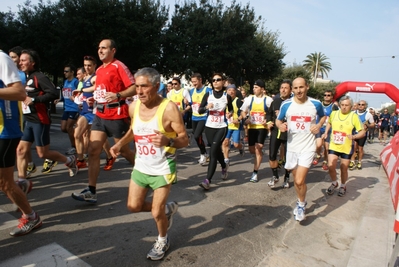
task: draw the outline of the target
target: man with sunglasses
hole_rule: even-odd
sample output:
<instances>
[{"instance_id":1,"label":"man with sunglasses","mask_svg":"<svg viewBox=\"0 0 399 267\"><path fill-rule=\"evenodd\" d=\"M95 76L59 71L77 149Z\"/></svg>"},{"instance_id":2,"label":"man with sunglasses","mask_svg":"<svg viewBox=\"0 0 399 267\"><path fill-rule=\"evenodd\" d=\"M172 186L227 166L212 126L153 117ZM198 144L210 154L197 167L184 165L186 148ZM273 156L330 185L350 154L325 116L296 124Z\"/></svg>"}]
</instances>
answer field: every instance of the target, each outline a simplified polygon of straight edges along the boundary
<instances>
[{"instance_id":1,"label":"man with sunglasses","mask_svg":"<svg viewBox=\"0 0 399 267\"><path fill-rule=\"evenodd\" d=\"M360 100L358 103L357 109L355 112L359 117L363 125L366 134L362 138L358 139L355 140L354 147L354 151L358 153L353 153L349 167L350 171L355 169L355 166L358 170L362 169L362 164L361 162L364 155L364 150L363 148L366 142L367 138L368 131L368 127L374 127L375 125L374 119L372 115L367 110L367 102L364 100ZM357 154L358 160L358 161L355 165L355 160ZM357 135L358 132L353 133Z\"/></svg>"},{"instance_id":2,"label":"man with sunglasses","mask_svg":"<svg viewBox=\"0 0 399 267\"><path fill-rule=\"evenodd\" d=\"M333 91L329 89L325 91L323 101L321 101L326 117L325 123L323 125L320 130L320 134L316 136L321 136L325 133L327 122L328 124L328 118L332 112L333 111L339 110L338 106L333 102L334 96ZM328 152L330 136L330 132L327 132L327 138L323 141L321 138L321 144L316 144L318 145L317 149L316 154L319 155L321 151L321 146L325 145L324 146L324 150L323 153L324 159L323 164L322 166L323 170L328 170L328 166L327 162L328 156Z\"/></svg>"}]
</instances>

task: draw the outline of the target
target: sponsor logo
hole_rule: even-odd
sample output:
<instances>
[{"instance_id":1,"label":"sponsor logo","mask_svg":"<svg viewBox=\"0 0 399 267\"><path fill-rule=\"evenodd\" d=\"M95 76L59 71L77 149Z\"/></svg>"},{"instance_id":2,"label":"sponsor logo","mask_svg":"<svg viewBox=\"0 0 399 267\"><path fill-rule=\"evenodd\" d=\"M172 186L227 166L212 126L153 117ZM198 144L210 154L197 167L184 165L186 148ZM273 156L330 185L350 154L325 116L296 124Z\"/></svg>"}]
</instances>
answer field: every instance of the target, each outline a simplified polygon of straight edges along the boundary
<instances>
[{"instance_id":1,"label":"sponsor logo","mask_svg":"<svg viewBox=\"0 0 399 267\"><path fill-rule=\"evenodd\" d=\"M366 82L365 86L360 86L356 87L356 91L364 91L369 92L373 91L373 88L375 84L371 85L367 83Z\"/></svg>"}]
</instances>

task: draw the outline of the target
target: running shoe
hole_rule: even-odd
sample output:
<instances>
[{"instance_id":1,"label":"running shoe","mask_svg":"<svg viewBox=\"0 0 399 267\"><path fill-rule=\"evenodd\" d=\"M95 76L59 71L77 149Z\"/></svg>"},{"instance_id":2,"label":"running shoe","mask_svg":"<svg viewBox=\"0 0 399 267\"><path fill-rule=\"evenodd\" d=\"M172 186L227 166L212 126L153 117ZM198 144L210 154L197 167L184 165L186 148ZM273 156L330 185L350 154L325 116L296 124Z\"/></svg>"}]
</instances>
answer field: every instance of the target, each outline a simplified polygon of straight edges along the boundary
<instances>
[{"instance_id":1,"label":"running shoe","mask_svg":"<svg viewBox=\"0 0 399 267\"><path fill-rule=\"evenodd\" d=\"M290 186L289 181L289 177L285 177L284 180L284 182L282 186L284 188L289 188Z\"/></svg>"},{"instance_id":2,"label":"running shoe","mask_svg":"<svg viewBox=\"0 0 399 267\"><path fill-rule=\"evenodd\" d=\"M295 220L300 221L298 222L305 220L306 218L305 212L306 210L306 203L303 207L298 204L300 203L297 203L297 207L294 210Z\"/></svg>"},{"instance_id":3,"label":"running shoe","mask_svg":"<svg viewBox=\"0 0 399 267\"><path fill-rule=\"evenodd\" d=\"M87 163L84 159L82 160L77 160L76 167L77 165L78 169L86 168L88 167Z\"/></svg>"},{"instance_id":4,"label":"running shoe","mask_svg":"<svg viewBox=\"0 0 399 267\"><path fill-rule=\"evenodd\" d=\"M338 183L334 184L333 182L327 190L327 194L331 195L334 194L335 189L338 187Z\"/></svg>"},{"instance_id":5,"label":"running shoe","mask_svg":"<svg viewBox=\"0 0 399 267\"><path fill-rule=\"evenodd\" d=\"M33 165L28 165L26 172L26 177L27 179L31 177L32 174L36 172L37 169L35 164L33 162Z\"/></svg>"},{"instance_id":6,"label":"running shoe","mask_svg":"<svg viewBox=\"0 0 399 267\"><path fill-rule=\"evenodd\" d=\"M272 188L274 188L276 182L277 183L279 180L279 178L275 176L274 175L268 183L268 186Z\"/></svg>"},{"instance_id":7,"label":"running shoe","mask_svg":"<svg viewBox=\"0 0 399 267\"><path fill-rule=\"evenodd\" d=\"M258 182L258 178L257 173L253 173L250 179L250 183L251 182L255 183Z\"/></svg>"},{"instance_id":8,"label":"running shoe","mask_svg":"<svg viewBox=\"0 0 399 267\"><path fill-rule=\"evenodd\" d=\"M346 191L346 187L341 186L338 191L338 194L337 195L341 197L345 195Z\"/></svg>"},{"instance_id":9,"label":"running shoe","mask_svg":"<svg viewBox=\"0 0 399 267\"><path fill-rule=\"evenodd\" d=\"M361 170L362 169L362 165L361 162L358 162L356 168L357 166L357 169Z\"/></svg>"},{"instance_id":10,"label":"running shoe","mask_svg":"<svg viewBox=\"0 0 399 267\"><path fill-rule=\"evenodd\" d=\"M97 203L97 195L92 193L89 188L90 187L86 187L82 192L78 193L72 193L72 195L71 195L73 199L81 201L85 201L91 203Z\"/></svg>"},{"instance_id":11,"label":"running shoe","mask_svg":"<svg viewBox=\"0 0 399 267\"><path fill-rule=\"evenodd\" d=\"M208 179L206 179L200 183L199 186L206 190L209 190L210 188L210 183Z\"/></svg>"},{"instance_id":12,"label":"running shoe","mask_svg":"<svg viewBox=\"0 0 399 267\"><path fill-rule=\"evenodd\" d=\"M296 202L296 206L293 211L294 216L296 216L298 211L299 201L298 199ZM307 204L307 201L305 201L305 208Z\"/></svg>"},{"instance_id":13,"label":"running shoe","mask_svg":"<svg viewBox=\"0 0 399 267\"><path fill-rule=\"evenodd\" d=\"M151 250L148 252L147 257L148 259L155 260L160 260L162 259L169 248L170 244L169 238L168 237L166 242L162 242L157 239L154 244Z\"/></svg>"},{"instance_id":14,"label":"running shoe","mask_svg":"<svg viewBox=\"0 0 399 267\"><path fill-rule=\"evenodd\" d=\"M31 193L32 187L33 186L31 181L24 179L22 180L20 180L16 181L17 184L24 193L26 196L30 191Z\"/></svg>"},{"instance_id":15,"label":"running shoe","mask_svg":"<svg viewBox=\"0 0 399 267\"><path fill-rule=\"evenodd\" d=\"M349 165L349 170L354 170L355 166L355 162L353 161L351 161Z\"/></svg>"},{"instance_id":16,"label":"running shoe","mask_svg":"<svg viewBox=\"0 0 399 267\"><path fill-rule=\"evenodd\" d=\"M50 159L45 159L43 166L42 173L48 173L52 171L52 170L58 163L57 161L49 160Z\"/></svg>"},{"instance_id":17,"label":"running shoe","mask_svg":"<svg viewBox=\"0 0 399 267\"><path fill-rule=\"evenodd\" d=\"M322 169L324 170L328 170L328 168L327 161L323 161Z\"/></svg>"},{"instance_id":18,"label":"running shoe","mask_svg":"<svg viewBox=\"0 0 399 267\"><path fill-rule=\"evenodd\" d=\"M73 147L71 148L67 151L64 153L67 155L72 155L76 154L76 148Z\"/></svg>"},{"instance_id":19,"label":"running shoe","mask_svg":"<svg viewBox=\"0 0 399 267\"><path fill-rule=\"evenodd\" d=\"M39 228L42 224L42 222L38 214L36 213L34 219L30 219L29 216L24 214L19 220L19 225L9 233L12 236L20 236L25 235L32 231L34 229Z\"/></svg>"},{"instance_id":20,"label":"running shoe","mask_svg":"<svg viewBox=\"0 0 399 267\"><path fill-rule=\"evenodd\" d=\"M112 169L113 167L113 165L116 160L117 159L113 157L111 158L106 160L106 164L103 169L106 171L108 171Z\"/></svg>"},{"instance_id":21,"label":"running shoe","mask_svg":"<svg viewBox=\"0 0 399 267\"><path fill-rule=\"evenodd\" d=\"M224 169L223 167L221 173L221 177L223 180L227 180L228 174L229 163L226 163L226 167Z\"/></svg>"},{"instance_id":22,"label":"running shoe","mask_svg":"<svg viewBox=\"0 0 399 267\"><path fill-rule=\"evenodd\" d=\"M169 230L171 227L173 223L173 215L177 212L178 208L178 203L174 201L166 204L167 208L168 206L168 211L169 211L166 215L166 216L168 220L168 226L167 230Z\"/></svg>"},{"instance_id":23,"label":"running shoe","mask_svg":"<svg viewBox=\"0 0 399 267\"><path fill-rule=\"evenodd\" d=\"M71 177L75 176L78 172L77 161L75 156L73 155L68 157L70 160L71 161L67 164L64 165L69 169L69 173L70 177Z\"/></svg>"},{"instance_id":24,"label":"running shoe","mask_svg":"<svg viewBox=\"0 0 399 267\"><path fill-rule=\"evenodd\" d=\"M200 159L199 158L198 162L200 165L205 165L209 158L207 155L208 154L201 154Z\"/></svg>"}]
</instances>

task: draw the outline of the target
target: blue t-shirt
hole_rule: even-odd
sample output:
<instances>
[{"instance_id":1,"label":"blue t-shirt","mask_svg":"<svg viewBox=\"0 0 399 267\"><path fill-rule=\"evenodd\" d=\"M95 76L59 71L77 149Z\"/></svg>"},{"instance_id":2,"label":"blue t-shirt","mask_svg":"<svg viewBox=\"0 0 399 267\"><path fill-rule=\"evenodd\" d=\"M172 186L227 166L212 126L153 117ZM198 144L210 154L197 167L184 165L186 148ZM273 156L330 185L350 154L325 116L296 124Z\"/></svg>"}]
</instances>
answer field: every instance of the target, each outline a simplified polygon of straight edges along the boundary
<instances>
[{"instance_id":1,"label":"blue t-shirt","mask_svg":"<svg viewBox=\"0 0 399 267\"><path fill-rule=\"evenodd\" d=\"M67 80L65 80L64 85L62 89L62 100L64 103L64 111L74 112L78 112L79 110L79 108L77 104L73 101L68 98L71 96L72 96L74 90L76 90L78 86L79 82L76 78L73 78L71 81Z\"/></svg>"},{"instance_id":2,"label":"blue t-shirt","mask_svg":"<svg viewBox=\"0 0 399 267\"><path fill-rule=\"evenodd\" d=\"M389 126L390 119L390 115L388 112L387 114L383 113L381 114L380 115L380 119L384 119L381 122L381 127L385 127Z\"/></svg>"}]
</instances>

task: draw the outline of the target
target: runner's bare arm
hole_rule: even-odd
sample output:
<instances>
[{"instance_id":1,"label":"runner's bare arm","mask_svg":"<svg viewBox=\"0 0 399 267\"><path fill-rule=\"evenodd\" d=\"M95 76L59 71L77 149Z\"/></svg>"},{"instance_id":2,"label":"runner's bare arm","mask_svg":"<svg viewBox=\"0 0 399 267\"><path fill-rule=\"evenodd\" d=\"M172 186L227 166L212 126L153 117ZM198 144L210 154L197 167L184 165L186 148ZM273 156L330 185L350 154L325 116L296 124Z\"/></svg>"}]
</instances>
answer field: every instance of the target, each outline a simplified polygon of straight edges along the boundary
<instances>
[{"instance_id":1,"label":"runner's bare arm","mask_svg":"<svg viewBox=\"0 0 399 267\"><path fill-rule=\"evenodd\" d=\"M177 107L173 102L169 102L165 110L164 117L163 115L163 120L165 131L169 132L172 131L176 132L177 136L174 139L174 143L173 147L178 148L180 148L188 146L188 138L182 117ZM167 138L165 146L169 143L169 138Z\"/></svg>"}]
</instances>

